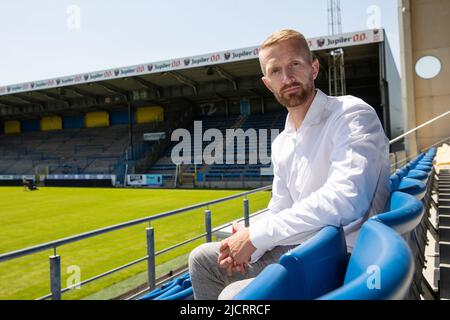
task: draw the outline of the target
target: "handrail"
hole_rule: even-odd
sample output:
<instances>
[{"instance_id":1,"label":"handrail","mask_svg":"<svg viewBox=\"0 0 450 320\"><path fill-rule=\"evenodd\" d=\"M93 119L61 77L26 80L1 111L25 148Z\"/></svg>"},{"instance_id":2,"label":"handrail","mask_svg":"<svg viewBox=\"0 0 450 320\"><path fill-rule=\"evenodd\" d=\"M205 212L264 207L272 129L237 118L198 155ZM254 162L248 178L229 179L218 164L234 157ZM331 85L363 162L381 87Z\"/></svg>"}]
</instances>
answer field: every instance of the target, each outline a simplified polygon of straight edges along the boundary
<instances>
[{"instance_id":1,"label":"handrail","mask_svg":"<svg viewBox=\"0 0 450 320\"><path fill-rule=\"evenodd\" d=\"M407 136L432 123L450 114L450 110L426 122L421 125L417 126L416 128L412 129L405 133L395 138L389 142L390 145L402 139Z\"/></svg>"},{"instance_id":2,"label":"handrail","mask_svg":"<svg viewBox=\"0 0 450 320\"><path fill-rule=\"evenodd\" d=\"M115 225L102 228L91 231L73 236L26 248L6 253L0 255L0 262L6 261L14 258L50 249L55 249L60 246L98 235L132 226L135 225L174 215L179 213L196 209L231 200L245 196L262 191L270 190L273 187L270 185L234 195L189 206L181 208L142 218Z\"/></svg>"},{"instance_id":3,"label":"handrail","mask_svg":"<svg viewBox=\"0 0 450 320\"><path fill-rule=\"evenodd\" d=\"M90 278L82 281L74 285L61 289L61 293L64 293L73 289L84 285L109 275L137 264L151 258L148 255L143 257L123 265L97 275ZM194 241L200 239L207 234L203 233L193 238L189 239L170 247L154 253L154 257L158 256L173 249L177 248L183 245ZM44 300L49 298L53 295L51 293L36 299L37 300Z\"/></svg>"},{"instance_id":4,"label":"handrail","mask_svg":"<svg viewBox=\"0 0 450 320\"><path fill-rule=\"evenodd\" d=\"M74 285L61 289L61 293L64 293L73 289L84 285L109 275L116 272L137 264L146 260L150 257L148 255L131 262L107 271L100 274L92 277ZM187 240L181 242L169 247L154 253L154 258L169 251L177 248L202 238L206 236L206 232ZM211 233L215 233L233 225L233 222L211 229ZM266 209L262 209L250 215L250 218L257 216L268 210ZM44 296L38 298L35 300L44 300L52 297L51 293ZM245 220L245 218L237 219L237 222L241 222ZM148 287L141 292L149 291L149 287ZM155 286L161 285L157 283L156 283Z\"/></svg>"},{"instance_id":5,"label":"handrail","mask_svg":"<svg viewBox=\"0 0 450 320\"><path fill-rule=\"evenodd\" d=\"M420 150L420 152L416 152L416 153L405 158L391 165L390 168L397 167L397 165L401 163L406 162L411 159L417 156L421 153L431 148L441 144L445 142L449 142L450 141L450 137L448 137L443 139L442 139L435 143L429 146L425 147Z\"/></svg>"},{"instance_id":6,"label":"handrail","mask_svg":"<svg viewBox=\"0 0 450 320\"><path fill-rule=\"evenodd\" d=\"M389 141L389 145L391 145L395 143L409 135L421 129L422 128L427 126L442 118L443 118L450 114L450 110L446 112L445 112L438 116L424 123L393 139ZM441 143L450 139L449 137L447 137L430 146L423 148L420 151L408 156L401 160L396 162L390 166L391 171L394 167L396 169L398 164L408 161L408 160L413 158L419 154L421 152L437 145Z\"/></svg>"}]
</instances>

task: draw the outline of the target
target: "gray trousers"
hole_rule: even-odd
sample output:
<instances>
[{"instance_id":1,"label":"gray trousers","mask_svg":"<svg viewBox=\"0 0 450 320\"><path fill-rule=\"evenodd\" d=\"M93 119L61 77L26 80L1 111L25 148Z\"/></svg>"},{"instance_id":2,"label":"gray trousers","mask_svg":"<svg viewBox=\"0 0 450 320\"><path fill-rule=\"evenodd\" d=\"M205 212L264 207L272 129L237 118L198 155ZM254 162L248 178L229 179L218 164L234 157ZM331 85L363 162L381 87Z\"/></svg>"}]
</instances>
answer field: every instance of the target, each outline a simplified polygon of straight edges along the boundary
<instances>
[{"instance_id":1,"label":"gray trousers","mask_svg":"<svg viewBox=\"0 0 450 320\"><path fill-rule=\"evenodd\" d=\"M297 245L275 247L274 249L265 253L259 260L254 263L249 265L244 276L240 273L235 273L230 278L227 274L226 269L220 268L217 261L219 254L220 242L204 243L192 251L189 257L189 269L195 300L230 300L241 290L246 286L268 265L277 262L282 255L288 251L296 247Z\"/></svg>"}]
</instances>

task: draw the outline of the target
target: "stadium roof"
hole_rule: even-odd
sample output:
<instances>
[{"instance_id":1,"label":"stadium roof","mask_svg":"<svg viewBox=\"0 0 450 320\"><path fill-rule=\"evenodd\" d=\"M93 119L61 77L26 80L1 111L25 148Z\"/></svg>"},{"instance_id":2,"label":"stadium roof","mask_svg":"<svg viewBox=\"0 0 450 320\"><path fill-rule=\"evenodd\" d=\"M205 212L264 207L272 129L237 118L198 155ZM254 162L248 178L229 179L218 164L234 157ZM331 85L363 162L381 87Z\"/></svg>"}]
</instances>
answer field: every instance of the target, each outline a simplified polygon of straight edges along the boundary
<instances>
[{"instance_id":1,"label":"stadium roof","mask_svg":"<svg viewBox=\"0 0 450 320\"><path fill-rule=\"evenodd\" d=\"M98 71L0 87L0 118L31 118L48 114L57 114L64 115L78 113L94 109L123 107L127 100L135 105L144 104L155 104L165 106L180 104L199 104L216 99L222 100L248 96L272 96L260 81L261 73L258 58L259 47L244 48L156 62ZM363 52L371 49L360 45L374 44L384 41L384 29L374 29L333 36L327 36L308 39L311 48L319 58L323 51L323 59L327 59L325 53L334 48L348 47L359 55L374 55L378 51Z\"/></svg>"}]
</instances>

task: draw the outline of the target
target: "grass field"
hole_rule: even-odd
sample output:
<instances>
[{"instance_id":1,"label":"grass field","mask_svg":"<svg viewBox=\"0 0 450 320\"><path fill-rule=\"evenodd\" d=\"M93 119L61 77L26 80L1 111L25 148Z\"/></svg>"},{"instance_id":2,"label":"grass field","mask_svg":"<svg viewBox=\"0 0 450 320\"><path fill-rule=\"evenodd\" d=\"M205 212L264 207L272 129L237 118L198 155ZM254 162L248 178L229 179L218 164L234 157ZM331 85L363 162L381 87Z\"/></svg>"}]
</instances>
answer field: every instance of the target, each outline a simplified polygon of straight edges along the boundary
<instances>
[{"instance_id":1,"label":"grass field","mask_svg":"<svg viewBox=\"0 0 450 320\"><path fill-rule=\"evenodd\" d=\"M238 190L174 190L154 189L44 188L34 192L26 192L20 187L0 187L0 253L4 253L139 218L153 215L162 212L242 192ZM56 251L61 257L62 287L69 285L73 275L70 266L79 266L81 273L81 281L101 273L146 256L145 230L149 224L141 224L60 247ZM53 249L0 263L0 299L35 299L49 293L49 256L53 254ZM158 251L198 235L204 232L204 211L206 207L155 221L151 224L155 231L155 249ZM79 289L63 294L63 299L80 299L141 273L146 270L146 261L132 267L86 285ZM242 197L234 200L210 206L213 228L242 216ZM164 254L157 257L156 264L160 265L187 253L205 240L201 239L195 242ZM270 198L270 192L262 192L249 196L250 213L266 207Z\"/></svg>"}]
</instances>

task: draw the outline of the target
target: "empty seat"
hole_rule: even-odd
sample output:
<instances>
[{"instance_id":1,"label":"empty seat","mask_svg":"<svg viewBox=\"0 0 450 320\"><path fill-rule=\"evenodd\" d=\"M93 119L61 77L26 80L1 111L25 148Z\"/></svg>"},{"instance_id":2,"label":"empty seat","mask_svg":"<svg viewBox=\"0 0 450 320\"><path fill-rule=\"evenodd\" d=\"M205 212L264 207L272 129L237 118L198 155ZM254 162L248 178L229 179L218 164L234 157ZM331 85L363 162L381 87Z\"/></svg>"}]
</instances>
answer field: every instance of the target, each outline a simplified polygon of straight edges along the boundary
<instances>
[{"instance_id":1,"label":"empty seat","mask_svg":"<svg viewBox=\"0 0 450 320\"><path fill-rule=\"evenodd\" d=\"M421 200L424 196L426 192L426 184L418 180L404 177L401 181L397 190L406 193L410 194L416 197Z\"/></svg>"},{"instance_id":2,"label":"empty seat","mask_svg":"<svg viewBox=\"0 0 450 320\"><path fill-rule=\"evenodd\" d=\"M175 300L192 298L193 293L192 288L191 282L189 277L189 273L185 273L177 278L165 284L159 288L153 290L142 297L138 300Z\"/></svg>"},{"instance_id":3,"label":"empty seat","mask_svg":"<svg viewBox=\"0 0 450 320\"><path fill-rule=\"evenodd\" d=\"M423 216L423 212L424 212L422 203L412 195L401 192L393 192L388 201L386 212L377 215L371 218L371 220L375 220L384 224L390 227L402 235L414 230L420 222Z\"/></svg>"},{"instance_id":4,"label":"empty seat","mask_svg":"<svg viewBox=\"0 0 450 320\"><path fill-rule=\"evenodd\" d=\"M374 300L403 299L408 292L411 284L414 270L414 265L412 253L407 244L397 232L387 226L374 220L370 220L363 224L348 265L343 286L319 298L321 300Z\"/></svg>"},{"instance_id":5,"label":"empty seat","mask_svg":"<svg viewBox=\"0 0 450 320\"><path fill-rule=\"evenodd\" d=\"M233 298L237 300L260 300L295 299L314 299L340 286L343 282L347 260L347 251L344 233L342 228L338 228L331 226L325 227L314 236L280 258L279 263L273 264L267 267L245 288Z\"/></svg>"}]
</instances>

